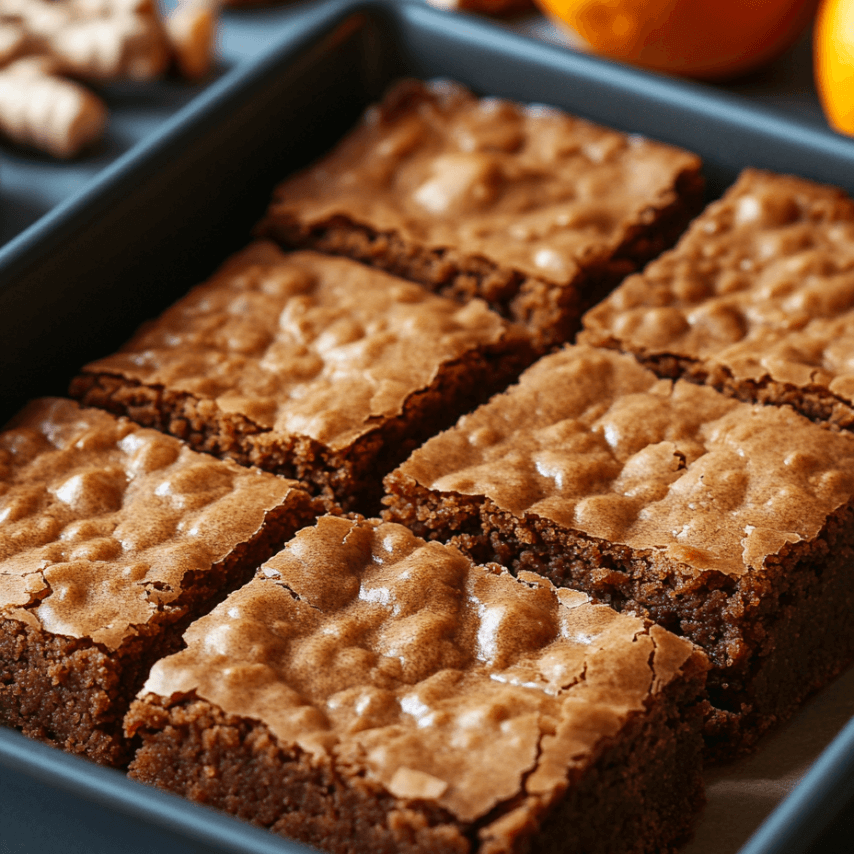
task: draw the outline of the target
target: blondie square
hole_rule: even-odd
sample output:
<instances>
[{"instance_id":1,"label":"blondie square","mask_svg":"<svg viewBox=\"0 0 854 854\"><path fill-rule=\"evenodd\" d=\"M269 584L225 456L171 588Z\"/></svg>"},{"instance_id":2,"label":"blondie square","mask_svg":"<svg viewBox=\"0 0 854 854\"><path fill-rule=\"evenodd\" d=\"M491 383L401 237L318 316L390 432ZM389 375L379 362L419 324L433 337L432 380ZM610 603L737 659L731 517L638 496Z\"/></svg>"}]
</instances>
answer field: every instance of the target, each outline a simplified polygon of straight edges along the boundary
<instances>
[{"instance_id":1,"label":"blondie square","mask_svg":"<svg viewBox=\"0 0 854 854\"><path fill-rule=\"evenodd\" d=\"M790 405L811 419L841 428L854 428L854 202L839 189L788 176L747 169L732 188L697 219L677 247L649 265L643 273L627 279L608 299L585 315L583 341L632 353L661 376L680 377L711 385L742 400Z\"/></svg>"},{"instance_id":2,"label":"blondie square","mask_svg":"<svg viewBox=\"0 0 854 854\"><path fill-rule=\"evenodd\" d=\"M0 436L0 723L105 764L120 765L128 759L128 747L122 735L122 718L154 660L178 648L182 629L242 583L298 528L316 517L315 502L293 482L192 452L177 440L101 411L82 409L72 401L45 399L29 405Z\"/></svg>"},{"instance_id":3,"label":"blondie square","mask_svg":"<svg viewBox=\"0 0 854 854\"><path fill-rule=\"evenodd\" d=\"M328 257L309 251L286 254L270 242L259 241L232 258L220 271L144 328L118 353L88 365L72 386L72 396L180 437L195 449L301 480L318 493L350 510L379 497L382 477L416 445L513 380L534 357L526 335L476 300L464 306L398 278L347 259Z\"/></svg>"},{"instance_id":4,"label":"blondie square","mask_svg":"<svg viewBox=\"0 0 854 854\"><path fill-rule=\"evenodd\" d=\"M519 383L423 446L386 479L388 519L404 523L420 535L453 542L479 561L497 561L515 572L534 571L561 585L579 589L623 612L645 615L704 649L712 662L707 688L713 708L706 727L710 755L719 756L750 747L766 728L790 715L801 700L838 672L854 654L854 435L822 429L789 408L744 404L703 385L660 379L629 356L576 345L546 357L523 374Z\"/></svg>"},{"instance_id":5,"label":"blondie square","mask_svg":"<svg viewBox=\"0 0 854 854\"><path fill-rule=\"evenodd\" d=\"M310 247L359 259L465 301L479 295L505 316L525 324L541 347L567 340L576 331L580 313L631 272L672 244L701 205L702 183L697 156L663 144L613 131L542 105L524 105L494 98L479 99L457 83L405 80L393 87L382 103L368 110L361 124L321 161L279 186L259 232L289 246Z\"/></svg>"},{"instance_id":6,"label":"blondie square","mask_svg":"<svg viewBox=\"0 0 854 854\"><path fill-rule=\"evenodd\" d=\"M702 689L707 661L692 645L643 620L590 604L586 594L556 589L544 579L524 572L518 581L500 568L475 566L456 549L420 540L400 525L326 517L302 531L245 586L186 631L186 649L157 663L126 720L127 732L143 742L130 767L131 775L331 852L460 852L663 852L685 836L702 801L701 754Z\"/></svg>"}]
</instances>

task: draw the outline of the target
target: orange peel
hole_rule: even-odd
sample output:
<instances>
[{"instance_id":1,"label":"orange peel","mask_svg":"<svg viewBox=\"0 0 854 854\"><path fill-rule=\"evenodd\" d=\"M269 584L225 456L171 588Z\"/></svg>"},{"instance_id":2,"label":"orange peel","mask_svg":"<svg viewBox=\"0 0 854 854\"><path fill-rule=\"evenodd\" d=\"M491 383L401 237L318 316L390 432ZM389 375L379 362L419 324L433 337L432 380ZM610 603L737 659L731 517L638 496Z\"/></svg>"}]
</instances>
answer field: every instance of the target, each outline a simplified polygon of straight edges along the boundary
<instances>
[{"instance_id":1,"label":"orange peel","mask_svg":"<svg viewBox=\"0 0 854 854\"><path fill-rule=\"evenodd\" d=\"M702 79L722 79L734 77L759 67L789 48L806 28L813 16L818 0L536 0L547 14L574 32L593 52L650 69Z\"/></svg>"},{"instance_id":2,"label":"orange peel","mask_svg":"<svg viewBox=\"0 0 854 854\"><path fill-rule=\"evenodd\" d=\"M834 129L847 134L854 134L854 0L824 0L819 7L813 35L813 47L815 82L821 104L829 123Z\"/></svg>"}]
</instances>

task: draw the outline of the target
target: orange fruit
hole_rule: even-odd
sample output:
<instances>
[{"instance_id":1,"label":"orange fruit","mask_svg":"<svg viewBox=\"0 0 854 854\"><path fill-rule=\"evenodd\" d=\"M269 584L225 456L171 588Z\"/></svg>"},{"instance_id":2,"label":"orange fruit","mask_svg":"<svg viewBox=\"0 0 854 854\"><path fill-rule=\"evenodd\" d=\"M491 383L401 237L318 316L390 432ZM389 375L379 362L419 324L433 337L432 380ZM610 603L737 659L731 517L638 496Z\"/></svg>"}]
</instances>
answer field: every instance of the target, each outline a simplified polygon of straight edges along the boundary
<instances>
[{"instance_id":1,"label":"orange fruit","mask_svg":"<svg viewBox=\"0 0 854 854\"><path fill-rule=\"evenodd\" d=\"M703 79L720 79L733 77L759 67L792 45L810 22L819 0L536 0L546 13L571 29L596 53L651 69Z\"/></svg>"},{"instance_id":2,"label":"orange fruit","mask_svg":"<svg viewBox=\"0 0 854 854\"><path fill-rule=\"evenodd\" d=\"M844 133L854 134L854 0L824 0L819 8L814 31L813 46L815 81L822 107L831 126Z\"/></svg>"}]
</instances>

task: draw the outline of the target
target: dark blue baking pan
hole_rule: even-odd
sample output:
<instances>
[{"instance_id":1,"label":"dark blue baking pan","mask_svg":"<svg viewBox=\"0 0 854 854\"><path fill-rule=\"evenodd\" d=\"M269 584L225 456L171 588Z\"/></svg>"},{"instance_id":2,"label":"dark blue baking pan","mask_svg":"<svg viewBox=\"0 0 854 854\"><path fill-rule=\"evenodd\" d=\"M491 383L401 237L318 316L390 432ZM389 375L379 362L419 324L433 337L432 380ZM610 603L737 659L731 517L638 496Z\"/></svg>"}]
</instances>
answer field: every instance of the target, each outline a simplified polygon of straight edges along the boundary
<instances>
[{"instance_id":1,"label":"dark blue baking pan","mask_svg":"<svg viewBox=\"0 0 854 854\"><path fill-rule=\"evenodd\" d=\"M854 143L808 121L800 122L720 90L646 74L537 42L477 19L440 13L419 3L337 1L304 4L284 19L268 13L233 18L248 39L256 26L269 46L226 69L151 135L95 172L85 184L0 248L0 421L34 395L65 393L69 379L84 362L111 352L146 318L153 316L247 241L275 183L329 148L394 79L403 76L455 78L483 94L551 104L609 125L691 148L704 158L710 198L721 192L745 165L764 167L837 184L854 193ZM308 850L210 810L136 784L125 777L0 729L0 854L66 854L228 852L255 854ZM792 854L849 852L854 788L854 724L847 725L742 849L742 854Z\"/></svg>"}]
</instances>

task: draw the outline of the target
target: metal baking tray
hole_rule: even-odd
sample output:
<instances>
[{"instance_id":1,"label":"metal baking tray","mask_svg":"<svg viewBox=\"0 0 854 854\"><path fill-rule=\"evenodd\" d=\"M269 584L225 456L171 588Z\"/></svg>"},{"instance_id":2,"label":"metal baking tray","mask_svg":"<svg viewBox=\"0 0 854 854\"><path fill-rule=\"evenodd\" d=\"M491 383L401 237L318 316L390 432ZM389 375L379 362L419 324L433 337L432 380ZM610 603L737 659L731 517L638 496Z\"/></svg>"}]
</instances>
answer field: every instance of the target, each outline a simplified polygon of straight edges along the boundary
<instances>
[{"instance_id":1,"label":"metal baking tray","mask_svg":"<svg viewBox=\"0 0 854 854\"><path fill-rule=\"evenodd\" d=\"M160 129L83 175L55 206L27 214L32 223L0 249L0 419L5 420L32 396L64 393L78 365L116 349L141 321L156 314L246 241L276 182L328 149L393 80L401 76L456 78L482 94L551 104L602 123L690 148L704 157L710 197L717 195L747 165L794 173L854 190L854 143L808 121L796 120L721 90L642 73L536 41L474 18L450 16L417 3L336 1L304 5L288 14L286 26L268 26L285 20L273 13L237 17L239 38L252 39L253 26L268 46L233 63L170 118L160 117ZM229 852L268 854L308 850L229 817L129 781L121 773L98 767L0 728L0 854L66 854ZM778 775L769 797L757 799L750 832L734 841L725 834L732 817L712 796L696 840L685 851L752 854L795 854L850 851L846 824L851 821L854 783L854 671L811 701L791 723L766 739L755 756L733 766L709 771L710 795L723 783L736 793L754 791L757 778Z\"/></svg>"}]
</instances>

